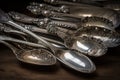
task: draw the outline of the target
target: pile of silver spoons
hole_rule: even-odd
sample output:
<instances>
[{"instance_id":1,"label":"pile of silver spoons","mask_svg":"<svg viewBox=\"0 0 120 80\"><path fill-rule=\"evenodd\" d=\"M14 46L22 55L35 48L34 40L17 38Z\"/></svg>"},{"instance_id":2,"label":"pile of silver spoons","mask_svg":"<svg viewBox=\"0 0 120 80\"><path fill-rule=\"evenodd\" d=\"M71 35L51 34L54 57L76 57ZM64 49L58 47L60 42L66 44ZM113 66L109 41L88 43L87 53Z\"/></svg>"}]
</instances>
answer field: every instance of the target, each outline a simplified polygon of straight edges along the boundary
<instances>
[{"instance_id":1,"label":"pile of silver spoons","mask_svg":"<svg viewBox=\"0 0 120 80\"><path fill-rule=\"evenodd\" d=\"M95 57L99 57L105 54L110 47L116 47L120 45L120 35L116 30L116 28L120 25L119 21L119 7L118 5L117 9L110 6L111 4L107 2L103 5L99 3L100 1L95 0L90 2L86 0L82 1L76 0L77 1L71 0L44 0L44 2L42 3L33 2L29 4L26 8L29 12L29 13L34 15L34 17L21 13L13 11L7 12L3 12L5 11L0 9L0 43L2 43L7 46L12 50L15 55L17 59L23 62L32 64L37 65L51 66L56 64L57 60L70 68L83 73L91 73L95 71L96 67L92 60L88 57L90 56ZM106 6L106 3L109 5L109 6Z\"/></svg>"}]
</instances>

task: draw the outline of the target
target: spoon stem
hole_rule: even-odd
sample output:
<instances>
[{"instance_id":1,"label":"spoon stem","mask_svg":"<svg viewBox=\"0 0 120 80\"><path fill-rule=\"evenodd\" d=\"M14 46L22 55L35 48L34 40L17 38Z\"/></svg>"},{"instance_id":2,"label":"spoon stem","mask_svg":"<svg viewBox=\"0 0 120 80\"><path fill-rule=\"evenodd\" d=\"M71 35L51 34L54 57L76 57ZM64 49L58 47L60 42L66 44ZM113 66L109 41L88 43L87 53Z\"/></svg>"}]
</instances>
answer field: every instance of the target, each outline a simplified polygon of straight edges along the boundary
<instances>
[{"instance_id":1,"label":"spoon stem","mask_svg":"<svg viewBox=\"0 0 120 80\"><path fill-rule=\"evenodd\" d=\"M41 38L37 35L26 29L12 21L7 21L9 22L5 22L8 24L15 27L16 28L17 28L30 35L39 41L39 43L45 46L46 46L46 47L51 49L51 44L50 44L46 41Z\"/></svg>"},{"instance_id":2,"label":"spoon stem","mask_svg":"<svg viewBox=\"0 0 120 80\"><path fill-rule=\"evenodd\" d=\"M7 41L15 42L24 44L35 47L43 47L43 48L45 47L39 44L34 43L26 41L20 40L13 38L4 36L0 36L0 40Z\"/></svg>"}]
</instances>

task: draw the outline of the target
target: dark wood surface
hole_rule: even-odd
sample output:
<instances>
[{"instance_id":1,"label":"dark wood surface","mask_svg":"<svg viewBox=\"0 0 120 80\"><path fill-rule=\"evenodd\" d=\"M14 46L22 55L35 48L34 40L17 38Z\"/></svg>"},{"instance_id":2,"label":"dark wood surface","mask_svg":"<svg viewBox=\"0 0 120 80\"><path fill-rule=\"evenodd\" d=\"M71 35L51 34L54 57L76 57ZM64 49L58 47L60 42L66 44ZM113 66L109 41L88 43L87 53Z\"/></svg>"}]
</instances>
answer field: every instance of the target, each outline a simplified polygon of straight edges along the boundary
<instances>
[{"instance_id":1,"label":"dark wood surface","mask_svg":"<svg viewBox=\"0 0 120 80\"><path fill-rule=\"evenodd\" d=\"M120 47L109 49L109 50L106 55L103 56L98 58L92 58L92 60L96 65L97 69L94 73L90 74L83 74L83 73L72 70L69 68L58 62L56 65L52 66L47 66L49 67L43 66L39 66L27 64L19 62L16 58L12 52L11 50L4 46L5 45L0 44L0 80L66 80L64 79L69 80L120 80Z\"/></svg>"}]
</instances>

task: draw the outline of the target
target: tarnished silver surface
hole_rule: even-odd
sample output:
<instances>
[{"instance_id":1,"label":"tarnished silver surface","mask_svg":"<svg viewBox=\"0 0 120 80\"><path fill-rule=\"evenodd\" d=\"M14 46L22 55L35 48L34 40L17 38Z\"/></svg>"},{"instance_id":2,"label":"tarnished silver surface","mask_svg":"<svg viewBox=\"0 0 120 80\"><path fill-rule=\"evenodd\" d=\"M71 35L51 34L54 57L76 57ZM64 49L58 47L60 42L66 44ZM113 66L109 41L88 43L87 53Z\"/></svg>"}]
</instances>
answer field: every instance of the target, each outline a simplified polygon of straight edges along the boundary
<instances>
[{"instance_id":1,"label":"tarnished silver surface","mask_svg":"<svg viewBox=\"0 0 120 80\"><path fill-rule=\"evenodd\" d=\"M0 32L11 33L20 34L18 35L22 34L20 35L26 35L26 34L20 31L16 30L13 29L5 25L0 23Z\"/></svg>"},{"instance_id":2,"label":"tarnished silver surface","mask_svg":"<svg viewBox=\"0 0 120 80\"><path fill-rule=\"evenodd\" d=\"M42 45L38 44L26 41L14 38L3 35L0 35L0 40L8 41L15 42L19 43L24 44L35 47L41 47L46 48Z\"/></svg>"},{"instance_id":3,"label":"tarnished silver surface","mask_svg":"<svg viewBox=\"0 0 120 80\"><path fill-rule=\"evenodd\" d=\"M27 34L23 33L25 32L20 31L10 28L9 27L2 24L1 25L3 26L0 27L0 31L9 33L13 33L18 35L23 38L23 39L28 41L28 39L26 39ZM48 34L47 30L46 29L42 29L32 25L27 25L20 23L19 22L20 25L24 27L24 28L29 30L33 32L36 32ZM51 42L51 43L53 46L63 49L61 48L65 49L65 47L63 43L58 41L59 40L56 40L49 38L49 35L45 37L44 37L41 35L39 36L46 40L50 42ZM32 45L30 46L39 47L39 45L35 45L35 43L30 42L32 43L28 42L27 42L19 40L12 38L8 37L10 38L7 37L6 39L5 36L3 36L3 40L5 37L5 39L15 42L17 42L29 45L30 47L29 43L30 44ZM11 31L6 31L6 30L10 30ZM18 34L18 32L19 32L19 33ZM56 38L57 38L57 37L56 36Z\"/></svg>"},{"instance_id":4,"label":"tarnished silver surface","mask_svg":"<svg viewBox=\"0 0 120 80\"><path fill-rule=\"evenodd\" d=\"M48 42L32 32L28 30L17 24L11 20L10 20L8 15L4 15L7 13L4 13L1 9L0 12L0 21L1 23L5 23L10 25L14 27L24 31L26 33L30 35L39 41L39 45L40 43L48 49L52 50L51 51L55 56L58 60L67 66L75 70L85 73L90 73L94 71L95 71L96 68L93 62L86 56L79 52L79 53L75 51L69 50L71 49L65 50L63 50L55 47L51 45L52 44ZM70 55L70 57L65 56L67 55ZM77 59L77 63L76 61Z\"/></svg>"},{"instance_id":5,"label":"tarnished silver surface","mask_svg":"<svg viewBox=\"0 0 120 80\"><path fill-rule=\"evenodd\" d=\"M60 42L56 40L51 39L46 37L42 37L41 35L42 38L53 43L54 43L56 44L54 45L55 44L51 44L55 46L55 45L59 45L56 47L60 46L59 47L61 46L61 48L65 48L61 45L64 45L69 48L72 49L74 49L84 53L91 56L101 56L106 53L107 49L107 47L98 40L94 39L86 38L88 37L84 38L84 37L79 38L75 37L71 37L72 35L71 36L68 34L67 33L71 33L69 31L69 29L68 32L67 31L68 30L63 29L56 30L51 33L49 29L48 31L45 29L41 29L39 28L35 30L38 30L36 31L40 33L44 33L48 34L49 37L49 33L54 34L52 35L56 35L60 37L64 40L64 43ZM30 28L26 28L30 26L29 24L28 26L23 24L22 24L22 26L27 26L24 28L28 29ZM31 25L31 26L33 29L32 31L35 32L37 32L35 31L34 30L34 26ZM54 27L53 24L51 27L55 28Z\"/></svg>"},{"instance_id":6,"label":"tarnished silver surface","mask_svg":"<svg viewBox=\"0 0 120 80\"><path fill-rule=\"evenodd\" d=\"M19 25L12 20L7 13L6 13L2 10L0 8L0 22L3 23L10 25L13 27L23 31L24 32L30 35L35 38L35 39L39 41L39 43L43 45L44 47L45 45L48 49L49 48L51 47L47 47L51 45L46 41L44 40L40 37L28 30ZM48 46L46 46L46 45L47 45Z\"/></svg>"},{"instance_id":7,"label":"tarnished silver surface","mask_svg":"<svg viewBox=\"0 0 120 80\"><path fill-rule=\"evenodd\" d=\"M49 18L41 18L43 19L35 18L31 17L17 12L12 12L14 11L10 12L9 13L9 14L14 20L25 23L29 23L33 24L31 23L38 25L40 27L45 28L48 24L55 25L59 27L61 27L69 29L78 29L80 26L81 22L77 23L72 21L67 21L57 20L53 20Z\"/></svg>"},{"instance_id":8,"label":"tarnished silver surface","mask_svg":"<svg viewBox=\"0 0 120 80\"><path fill-rule=\"evenodd\" d=\"M107 48L100 40L88 38L89 37L80 37L76 38L72 38L70 41L69 37L67 40L66 38L66 44L69 48L77 50L81 52L82 52L87 55L92 56L98 57L103 55L107 52Z\"/></svg>"},{"instance_id":9,"label":"tarnished silver surface","mask_svg":"<svg viewBox=\"0 0 120 80\"><path fill-rule=\"evenodd\" d=\"M33 6L28 6L27 8L29 9L33 7L39 8L40 11L40 9L43 10L41 9L48 10L54 11L67 13L69 11L68 7L64 6L65 5L58 7L54 7L50 5L45 4L41 4L33 2L34 3L29 4Z\"/></svg>"},{"instance_id":10,"label":"tarnished silver surface","mask_svg":"<svg viewBox=\"0 0 120 80\"><path fill-rule=\"evenodd\" d=\"M27 6L27 9L34 14L36 15L32 17L31 17L27 15L20 13L12 11L13 12L6 13L0 9L0 42L6 45L12 49L18 60L28 63L32 64L41 65L47 65L47 66L56 64L56 59L57 59L64 64L69 67L77 71L85 73L91 73L96 70L96 66L94 64L86 55L97 57L104 55L109 47L115 47L119 45L120 45L120 34L115 31L120 23L118 22L120 21L118 12L120 11L115 7L119 8L118 4L112 7L110 3L104 4L102 5L100 1L103 3L108 1L104 0L72 0L43 0L42 3L38 3L34 2ZM62 40L60 42L58 38ZM10 43L7 42L9 41Z\"/></svg>"},{"instance_id":11,"label":"tarnished silver surface","mask_svg":"<svg viewBox=\"0 0 120 80\"><path fill-rule=\"evenodd\" d=\"M87 17L92 17L93 16L98 17L105 18L113 22L114 27L118 27L119 23L119 17L118 19L119 16L116 12L112 10L99 7L94 7L96 6L92 7L94 6L89 7L91 6L81 6L85 4L83 4L78 6L74 5L76 6L68 5L64 4L66 3L61 3L66 6L67 6L69 11L68 10L66 14L64 13L59 13L56 11L57 12L52 12L56 10L53 10L53 11L49 9L44 8L46 9L41 8L37 8L40 6L36 7L34 7L34 5L30 5L32 8L32 6L35 8L33 9L28 8L28 10L29 10L33 13L44 14L42 15L54 18L61 18L59 17L66 18L74 18L72 19L76 18L75 19ZM35 11L37 12L34 12Z\"/></svg>"},{"instance_id":12,"label":"tarnished silver surface","mask_svg":"<svg viewBox=\"0 0 120 80\"><path fill-rule=\"evenodd\" d=\"M7 42L0 40L0 43L3 43L4 44L12 50L18 60L19 60L26 63L38 65L42 65L46 66L44 65L48 66L51 65L55 65L56 63L56 59L49 51L44 48L39 49L35 49L31 50L23 49L22 50L12 45Z\"/></svg>"},{"instance_id":13,"label":"tarnished silver surface","mask_svg":"<svg viewBox=\"0 0 120 80\"><path fill-rule=\"evenodd\" d=\"M48 24L55 25L57 26L55 27L61 27L69 29L77 29L81 27L82 26L86 27L90 26L94 26L101 27L112 30L114 30L115 27L114 26L111 21L108 20L104 18L96 17L87 17L80 22L79 23L75 22L77 23L72 22L68 21L70 22L57 20L53 20L46 18L42 19L34 18L28 16L17 12L9 12L9 14L14 20L26 23L34 23L38 25L40 27L41 27L45 28ZM18 17L20 18L17 18ZM32 20L33 19L35 20Z\"/></svg>"},{"instance_id":14,"label":"tarnished silver surface","mask_svg":"<svg viewBox=\"0 0 120 80\"><path fill-rule=\"evenodd\" d=\"M83 39L84 41L84 45L85 43L84 47L85 46L90 48L86 51L85 49L84 51L82 45L81 48L79 44L79 49L77 45L76 46L77 47L72 48L74 47L72 47L69 45L66 43L68 43L67 40L65 40L66 37L74 33L72 32L74 31L72 31L65 29L57 27L56 28L57 25L49 23L46 27L46 30L48 31L42 30L38 28L37 30L37 28L35 29L39 32L43 32L44 31L44 33L50 33L54 35L56 35L62 38L67 46L67 47L75 49L84 53L88 53L88 55L91 55L92 53L92 56L97 56L94 54L99 54L99 56L100 56L106 53L107 49L108 48L103 45L105 44L99 44L99 42L95 41L97 42L95 42L91 40L87 41L89 40L86 41L84 38L80 39L78 39L78 38L74 40L74 39L70 40L69 39L69 43L71 43L72 46L74 45L75 46L77 40L77 42L81 43L81 41L79 41ZM34 31L32 30L36 30L32 27L29 27L26 25L27 26L23 25L21 26L25 26L25 28ZM101 19L100 17L101 22L105 23L104 22L104 21L108 22L110 22L104 19ZM17 15L21 18L23 17L19 16L23 14L21 14L17 13L19 14L12 12L13 13L16 15ZM87 22L86 20L88 20L88 23L91 19L92 18L89 19L88 17L85 21L84 19L84 23ZM92 19L93 21L95 20L99 20L99 18L96 19L94 16ZM91 47L88 46L92 44L93 45L95 45L93 46L97 48L95 49L91 46ZM19 20L15 18L16 20L21 21ZM113 25L111 24L110 24L111 26ZM106 27L109 28L109 26ZM74 42L72 41L76 41L75 42ZM83 45L83 43L81 44ZM91 53L90 51L91 49ZM96 46L97 44L97 47ZM93 51L94 50L96 51Z\"/></svg>"},{"instance_id":15,"label":"tarnished silver surface","mask_svg":"<svg viewBox=\"0 0 120 80\"><path fill-rule=\"evenodd\" d=\"M115 27L114 26L111 21L108 20L104 18L96 17L86 17L83 21L82 19L82 24L81 25L85 27L93 26L94 27L95 26L105 28L110 30L114 30Z\"/></svg>"},{"instance_id":16,"label":"tarnished silver surface","mask_svg":"<svg viewBox=\"0 0 120 80\"><path fill-rule=\"evenodd\" d=\"M120 34L115 31L112 31L104 28L93 26L95 27L91 26L93 27L84 27L78 30L75 34L75 36L80 36L80 37L84 36L92 38L95 38L100 40L103 41L104 45L106 45L108 47L114 47L119 45L120 43Z\"/></svg>"}]
</instances>

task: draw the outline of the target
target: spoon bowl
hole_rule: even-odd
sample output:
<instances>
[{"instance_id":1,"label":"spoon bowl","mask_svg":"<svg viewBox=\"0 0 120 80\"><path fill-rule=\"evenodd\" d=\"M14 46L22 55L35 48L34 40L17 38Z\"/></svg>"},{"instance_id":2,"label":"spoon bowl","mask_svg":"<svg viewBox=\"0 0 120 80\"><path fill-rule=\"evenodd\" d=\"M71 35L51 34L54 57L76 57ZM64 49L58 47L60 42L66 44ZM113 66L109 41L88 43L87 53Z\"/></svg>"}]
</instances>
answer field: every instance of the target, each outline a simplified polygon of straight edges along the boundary
<instances>
[{"instance_id":1,"label":"spoon bowl","mask_svg":"<svg viewBox=\"0 0 120 80\"><path fill-rule=\"evenodd\" d=\"M71 20L73 17L73 19L77 19L77 18L79 19L87 17L99 17L107 19L113 23L114 27L115 28L119 26L119 14L113 10L99 7L95 6L88 5L82 4L77 4L77 3L75 4L71 2L71 3L66 1L50 0L48 2L52 4L53 3L54 5L54 3L58 5L63 5L67 7L68 8L63 9L63 11L62 9L63 13L62 15L60 11L59 13L58 10L60 8L53 10L49 9L45 9L47 8L45 7L41 10L40 11L41 7L40 9L38 5L38 7L34 7L34 9L30 9L29 7L29 9L32 13L41 14L48 17L56 18L60 18L60 17L64 19L66 18L70 18L71 16ZM67 13L64 13L65 11L67 9ZM57 7L55 7L53 6L53 9ZM47 2L47 0L45 1Z\"/></svg>"},{"instance_id":2,"label":"spoon bowl","mask_svg":"<svg viewBox=\"0 0 120 80\"><path fill-rule=\"evenodd\" d=\"M71 50L62 50L57 48L56 50L56 47L52 46L52 44L48 42L34 33L26 29L14 22L10 19L9 18L8 19L9 15L3 15L5 14L4 11L0 10L0 22L3 23L8 24L20 30L21 30L30 35L37 40L38 40L39 44L41 44L51 51L52 51L52 52L57 59L61 62L69 67L74 69L75 70L80 71L86 73L90 73L94 71L95 70L95 66L93 62L86 56L81 53L76 52ZM71 54L73 54L79 57L75 57L74 62L75 64L76 59L81 60L82 58L83 63L90 66L88 69L84 68L84 71L82 70L83 68L82 69L78 68L77 67L77 66L72 63L71 65L71 60L69 61L63 61L65 60L60 57L61 56L56 56L58 55L57 52L63 52L58 54L65 54L63 55L68 54L66 55ZM3 17L6 19L1 18ZM89 63L91 64L86 64ZM81 63L80 61L79 63Z\"/></svg>"},{"instance_id":3,"label":"spoon bowl","mask_svg":"<svg viewBox=\"0 0 120 80\"><path fill-rule=\"evenodd\" d=\"M33 50L19 51L16 55L17 59L23 62L28 63L39 65L41 65L48 66L46 65L50 66L51 65L55 65L56 61L54 57L53 58L53 54L52 56L49 51L44 49L33 49Z\"/></svg>"},{"instance_id":4,"label":"spoon bowl","mask_svg":"<svg viewBox=\"0 0 120 80\"><path fill-rule=\"evenodd\" d=\"M36 49L29 50L25 49L20 49L12 45L7 42L0 40L0 43L2 43L9 47L13 52L18 60L23 62L36 65L47 66L55 65L56 63L56 59L49 51L44 48Z\"/></svg>"},{"instance_id":5,"label":"spoon bowl","mask_svg":"<svg viewBox=\"0 0 120 80\"><path fill-rule=\"evenodd\" d=\"M77 50L81 52L84 52L82 53L90 56L98 57L104 55L107 51L107 47L103 44L102 43L100 40L87 38L88 37L77 37L79 38L75 38L74 40L69 41L67 40L65 44L71 49L73 49Z\"/></svg>"},{"instance_id":6,"label":"spoon bowl","mask_svg":"<svg viewBox=\"0 0 120 80\"><path fill-rule=\"evenodd\" d=\"M60 61L73 69L77 71L79 71L85 73L90 73L96 70L96 68L94 64L93 65L93 61L92 63L91 60L87 57L85 55L78 53L80 52L69 50L57 50L55 55L59 61Z\"/></svg>"}]
</instances>

